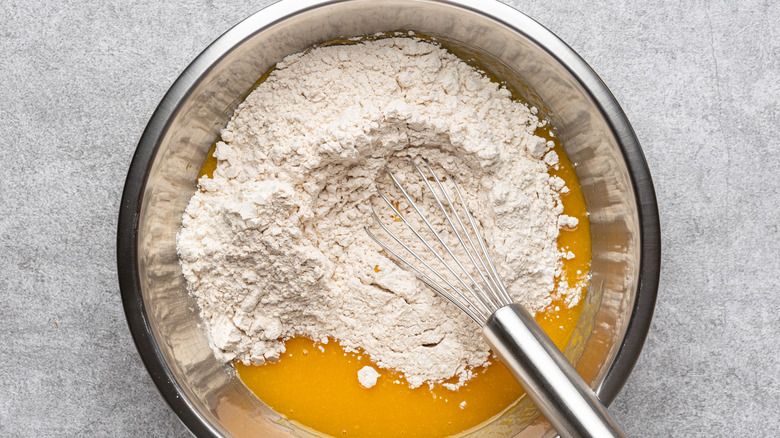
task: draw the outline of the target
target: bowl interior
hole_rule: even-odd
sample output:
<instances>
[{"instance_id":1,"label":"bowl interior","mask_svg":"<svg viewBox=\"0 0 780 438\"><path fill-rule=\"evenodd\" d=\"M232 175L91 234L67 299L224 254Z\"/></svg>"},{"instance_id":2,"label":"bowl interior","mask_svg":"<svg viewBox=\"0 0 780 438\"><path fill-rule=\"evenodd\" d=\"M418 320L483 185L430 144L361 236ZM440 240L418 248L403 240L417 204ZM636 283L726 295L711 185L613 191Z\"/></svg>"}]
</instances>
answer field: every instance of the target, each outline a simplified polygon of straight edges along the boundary
<instances>
[{"instance_id":1,"label":"bowl interior","mask_svg":"<svg viewBox=\"0 0 780 438\"><path fill-rule=\"evenodd\" d=\"M187 293L176 253L175 238L181 224L181 216L195 188L198 172L210 148L238 105L261 75L285 56L340 37L408 29L436 38L446 47L467 60L471 59L504 81L551 120L571 160L577 164L577 173L589 207L593 246L591 283L577 334L578 344L567 347L567 356L578 363L577 369L607 403L616 395L635 360L650 321L647 309L637 317L637 300L641 289L649 298L651 315L658 269L642 265L657 256L642 229L657 230L657 222L647 221L647 211L655 212L653 195L644 210L636 188L637 164L645 165L630 127L606 88L572 51L544 28L513 9L497 3L464 1L453 3L421 1L357 1L333 2L280 2L250 17L221 37L197 58L169 91L144 132L129 174L120 219L119 253L120 277L128 320L142 356L163 394L188 427L198 434L245 436L304 436L308 433L287 424L240 383L231 366L216 362L210 350L195 300ZM514 436L534 418L534 409L527 403L521 403L479 432ZM539 436L550 433L550 427L541 419L522 435Z\"/></svg>"}]
</instances>

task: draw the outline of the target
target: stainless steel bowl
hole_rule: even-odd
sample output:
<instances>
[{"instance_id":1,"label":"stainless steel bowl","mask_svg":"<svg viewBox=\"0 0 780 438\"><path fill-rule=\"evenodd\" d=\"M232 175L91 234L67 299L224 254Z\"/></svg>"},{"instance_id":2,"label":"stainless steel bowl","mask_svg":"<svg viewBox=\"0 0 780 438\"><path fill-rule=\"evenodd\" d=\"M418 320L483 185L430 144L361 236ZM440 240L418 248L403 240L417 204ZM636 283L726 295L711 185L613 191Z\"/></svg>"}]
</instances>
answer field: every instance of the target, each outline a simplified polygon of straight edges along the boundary
<instances>
[{"instance_id":1,"label":"stainless steel bowl","mask_svg":"<svg viewBox=\"0 0 780 438\"><path fill-rule=\"evenodd\" d=\"M590 212L593 245L592 280L578 331L581 342L568 346L566 353L605 403L612 401L624 383L639 354L650 323L656 297L660 255L660 236L657 207L651 177L636 137L622 110L600 79L576 53L553 34L523 14L500 3L475 0L430 1L420 0L287 1L257 12L224 34L198 56L175 82L154 113L140 141L127 176L118 223L118 258L119 278L126 315L138 349L157 387L186 426L198 436L288 436L295 429L253 396L239 381L232 367L214 360L193 298L187 294L175 248L175 236L181 225L181 216L195 188L196 177L210 146L260 75L286 55L298 52L316 43L353 35L369 35L380 31L411 30L440 39L443 45L463 57L477 59L482 66L517 90L551 120L570 158L578 164L577 171ZM528 424L530 405L522 403L480 431L512 436ZM524 431L520 436L541 436L552 433L542 418Z\"/></svg>"}]
</instances>

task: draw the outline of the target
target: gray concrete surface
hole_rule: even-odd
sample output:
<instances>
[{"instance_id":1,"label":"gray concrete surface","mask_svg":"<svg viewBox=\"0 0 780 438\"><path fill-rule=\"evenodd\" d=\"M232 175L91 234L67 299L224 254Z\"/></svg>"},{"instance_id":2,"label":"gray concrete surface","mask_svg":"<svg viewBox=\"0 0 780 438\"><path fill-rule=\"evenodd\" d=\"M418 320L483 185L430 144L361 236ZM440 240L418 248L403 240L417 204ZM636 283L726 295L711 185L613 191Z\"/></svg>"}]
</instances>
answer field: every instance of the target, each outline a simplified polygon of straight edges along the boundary
<instances>
[{"instance_id":1,"label":"gray concrete surface","mask_svg":"<svg viewBox=\"0 0 780 438\"><path fill-rule=\"evenodd\" d=\"M185 436L189 435L159 395L139 359L123 317L115 266L115 225L124 178L137 141L154 108L179 73L214 38L268 1L187 0L178 2L97 0L77 2L3 0L0 4L0 376L0 436ZM621 102L643 145L658 192L663 232L663 268L655 318L644 350L626 386L611 409L630 436L780 436L779 283L778 181L777 176L780 86L780 3L764 0L686 2L621 0L535 2L522 0L509 2L560 35L591 64Z\"/></svg>"}]
</instances>

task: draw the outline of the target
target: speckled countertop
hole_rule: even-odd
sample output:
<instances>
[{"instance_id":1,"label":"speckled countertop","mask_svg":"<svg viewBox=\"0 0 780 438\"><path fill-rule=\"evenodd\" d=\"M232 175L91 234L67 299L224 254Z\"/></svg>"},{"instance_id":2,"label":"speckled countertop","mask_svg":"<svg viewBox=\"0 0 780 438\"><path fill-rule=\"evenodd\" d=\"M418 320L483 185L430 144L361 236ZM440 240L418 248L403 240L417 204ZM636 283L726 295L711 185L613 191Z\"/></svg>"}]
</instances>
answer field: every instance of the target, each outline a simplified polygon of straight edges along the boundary
<instances>
[{"instance_id":1,"label":"speckled countertop","mask_svg":"<svg viewBox=\"0 0 780 438\"><path fill-rule=\"evenodd\" d=\"M0 436L188 436L188 432L159 396L133 345L121 305L115 265L115 227L124 178L137 141L154 108L181 71L209 43L234 24L270 1L187 0L178 2L95 0L78 2L2 0L0 8L0 272ZM605 81L624 108L644 148L658 194L663 236L662 272L656 312L643 354L611 410L630 436L780 436L780 356L777 347L780 336L779 195L776 168L780 155L780 3L766 0L669 2L624 0L585 2L561 0L553 2L513 1L509 3L542 23L574 48Z\"/></svg>"}]
</instances>

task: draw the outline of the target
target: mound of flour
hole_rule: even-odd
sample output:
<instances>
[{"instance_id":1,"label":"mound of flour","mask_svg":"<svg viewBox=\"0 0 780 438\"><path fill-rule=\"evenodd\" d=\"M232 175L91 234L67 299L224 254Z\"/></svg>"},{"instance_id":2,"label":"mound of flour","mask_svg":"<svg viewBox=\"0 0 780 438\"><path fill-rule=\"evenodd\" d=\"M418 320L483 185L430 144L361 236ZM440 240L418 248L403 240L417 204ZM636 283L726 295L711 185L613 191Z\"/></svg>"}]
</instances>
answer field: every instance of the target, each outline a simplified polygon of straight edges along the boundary
<instances>
[{"instance_id":1,"label":"mound of flour","mask_svg":"<svg viewBox=\"0 0 780 438\"><path fill-rule=\"evenodd\" d=\"M370 214L372 204L389 225L402 226L376 195L375 184L401 201L382 168L388 163L415 199L423 198L423 184L406 158L427 159L439 174L456 176L468 204L482 226L503 279L513 297L534 313L549 305L561 257L556 244L560 226L576 225L576 219L563 216L559 193L566 190L562 180L546 172L558 159L545 140L532 134L541 124L533 109L510 99L510 93L437 45L412 38L390 38L350 45L317 48L285 58L276 69L237 109L216 147L217 167L212 178L202 177L184 215L177 246L189 291L197 297L217 358L254 363L277 360L283 351L286 337L305 336L325 343L334 338L348 350L363 349L379 367L402 371L412 387L447 380L453 389L470 378L473 369L489 361L489 349L475 323L396 264L365 234L363 227L374 223Z\"/></svg>"}]
</instances>

